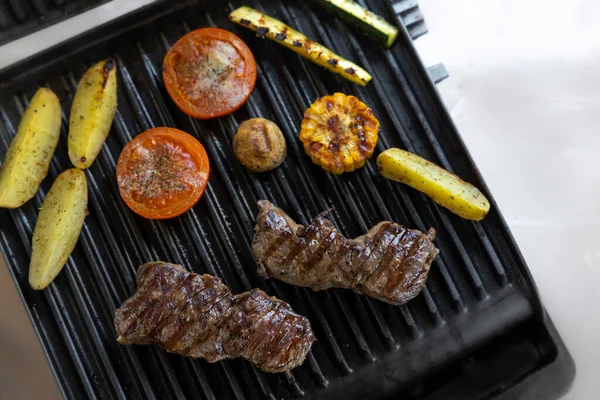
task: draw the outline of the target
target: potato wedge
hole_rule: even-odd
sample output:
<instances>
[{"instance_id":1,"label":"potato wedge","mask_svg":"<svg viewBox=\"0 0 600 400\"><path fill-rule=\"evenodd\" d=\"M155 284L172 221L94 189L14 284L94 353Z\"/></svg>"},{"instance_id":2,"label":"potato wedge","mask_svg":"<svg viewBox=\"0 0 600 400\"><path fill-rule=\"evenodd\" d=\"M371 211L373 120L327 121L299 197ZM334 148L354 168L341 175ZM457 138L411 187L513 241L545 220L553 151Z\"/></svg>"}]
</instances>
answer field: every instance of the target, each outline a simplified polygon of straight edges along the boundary
<instances>
[{"instance_id":1,"label":"potato wedge","mask_svg":"<svg viewBox=\"0 0 600 400\"><path fill-rule=\"evenodd\" d=\"M91 166L100 152L110 130L116 110L117 102L117 87L116 64L114 59L109 58L94 65L84 74L78 85L71 109L68 144L69 156L74 166L81 169L86 169Z\"/></svg>"},{"instance_id":2,"label":"potato wedge","mask_svg":"<svg viewBox=\"0 0 600 400\"><path fill-rule=\"evenodd\" d=\"M9 148L0 169L0 207L7 208L17 208L24 204L34 196L43 180L47 174L50 163L60 137L61 113L60 103L56 95L49 88L40 88L34 95L19 124L18 131Z\"/></svg>"},{"instance_id":3,"label":"potato wedge","mask_svg":"<svg viewBox=\"0 0 600 400\"><path fill-rule=\"evenodd\" d=\"M75 168L63 172L55 181L42 205L34 232L33 238L29 280L31 287L36 290L41 290L48 286L58 274L66 263L78 240L87 212L88 197L87 182L84 172Z\"/></svg>"},{"instance_id":4,"label":"potato wedge","mask_svg":"<svg viewBox=\"0 0 600 400\"><path fill-rule=\"evenodd\" d=\"M409 152L396 148L392 148L381 153L377 159L377 163L382 176L395 181L404 183L422 192L430 197L437 203L463 218L478 221L483 220L490 208L490 204L483 194L471 184L464 181L457 176L429 161Z\"/></svg>"}]
</instances>

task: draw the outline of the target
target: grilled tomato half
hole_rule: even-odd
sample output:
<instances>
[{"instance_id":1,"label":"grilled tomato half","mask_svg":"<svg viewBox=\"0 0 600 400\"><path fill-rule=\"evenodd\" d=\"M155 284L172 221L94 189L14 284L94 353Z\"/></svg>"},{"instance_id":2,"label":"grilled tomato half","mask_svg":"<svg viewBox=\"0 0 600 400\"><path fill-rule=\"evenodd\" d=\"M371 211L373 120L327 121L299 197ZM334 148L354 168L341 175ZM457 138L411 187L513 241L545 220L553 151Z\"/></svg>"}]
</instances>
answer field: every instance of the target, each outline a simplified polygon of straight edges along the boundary
<instances>
[{"instance_id":1,"label":"grilled tomato half","mask_svg":"<svg viewBox=\"0 0 600 400\"><path fill-rule=\"evenodd\" d=\"M254 88L257 76L256 63L253 55L248 47L241 39L231 32L217 28L203 28L190 32L175 43L165 56L163 67L163 79L168 93L179 108L188 115L200 119L207 119L219 117L232 113L241 107L248 99Z\"/></svg>"},{"instance_id":2,"label":"grilled tomato half","mask_svg":"<svg viewBox=\"0 0 600 400\"><path fill-rule=\"evenodd\" d=\"M205 190L209 177L210 167L208 157L202 144L189 134L174 128L158 127L147 131L137 136L125 146L120 156L117 167L117 180L121 196L127 205L137 214L148 219L169 219L183 214L196 204Z\"/></svg>"},{"instance_id":3,"label":"grilled tomato half","mask_svg":"<svg viewBox=\"0 0 600 400\"><path fill-rule=\"evenodd\" d=\"M314 163L319 165L325 170L337 175L363 167L366 161L372 156L378 139L379 121L375 118L371 109L355 97L339 93L320 98L306 110L301 127L300 138L306 152L311 158Z\"/></svg>"}]
</instances>

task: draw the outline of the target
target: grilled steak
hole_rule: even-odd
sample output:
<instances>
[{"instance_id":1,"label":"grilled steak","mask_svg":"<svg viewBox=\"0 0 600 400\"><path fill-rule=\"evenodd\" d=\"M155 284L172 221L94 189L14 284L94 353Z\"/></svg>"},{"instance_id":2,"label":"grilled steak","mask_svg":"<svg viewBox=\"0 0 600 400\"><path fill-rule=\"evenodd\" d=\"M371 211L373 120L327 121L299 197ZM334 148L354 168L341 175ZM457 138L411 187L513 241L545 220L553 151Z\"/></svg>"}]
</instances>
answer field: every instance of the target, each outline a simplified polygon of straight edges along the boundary
<instances>
[{"instance_id":1,"label":"grilled steak","mask_svg":"<svg viewBox=\"0 0 600 400\"><path fill-rule=\"evenodd\" d=\"M217 277L192 273L177 265L160 262L153 262L141 266L137 274L138 289L115 313L115 326L119 344L158 344L170 352L214 362L227 358L242 358L251 362L264 371L274 373L288 371L302 364L315 338L308 320L294 312L287 303L272 297L257 288L235 296Z\"/></svg>"},{"instance_id":2,"label":"grilled steak","mask_svg":"<svg viewBox=\"0 0 600 400\"><path fill-rule=\"evenodd\" d=\"M252 246L253 253L258 263L258 272L261 277L266 278L272 277L294 285L309 287L315 291L322 290L333 287L348 288L394 305L403 304L415 297L424 287L431 264L439 251L432 242L435 237L435 230L431 229L425 234L417 230L408 229L394 223L386 221L376 225L365 235L352 239L345 238L326 216L327 212L319 215L306 227L296 223L280 209L268 201L262 200L258 203L260 209Z\"/></svg>"}]
</instances>

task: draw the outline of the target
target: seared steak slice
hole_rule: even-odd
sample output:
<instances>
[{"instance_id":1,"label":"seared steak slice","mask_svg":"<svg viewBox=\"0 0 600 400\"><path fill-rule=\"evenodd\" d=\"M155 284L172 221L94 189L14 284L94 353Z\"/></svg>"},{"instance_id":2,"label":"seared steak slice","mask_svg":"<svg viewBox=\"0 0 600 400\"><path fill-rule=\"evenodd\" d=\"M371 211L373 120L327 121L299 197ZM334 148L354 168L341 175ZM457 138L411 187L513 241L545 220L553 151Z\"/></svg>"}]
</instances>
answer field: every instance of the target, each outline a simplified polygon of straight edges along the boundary
<instances>
[{"instance_id":1,"label":"seared steak slice","mask_svg":"<svg viewBox=\"0 0 600 400\"><path fill-rule=\"evenodd\" d=\"M177 265L160 262L144 264L137 272L138 290L115 312L115 327L120 344L158 344L170 352L214 362L227 358L244 358L263 370L272 373L288 371L302 364L315 338L308 320L294 312L288 304L257 289L234 296L217 277L192 273Z\"/></svg>"},{"instance_id":2,"label":"seared steak slice","mask_svg":"<svg viewBox=\"0 0 600 400\"><path fill-rule=\"evenodd\" d=\"M224 345L226 352L251 361L265 371L270 372L281 372L288 371L302 364L315 339L309 321L305 318L293 312L289 305L285 302L269 296L261 290L255 289L236 296L237 303L229 320L228 327L229 336Z\"/></svg>"},{"instance_id":3,"label":"seared steak slice","mask_svg":"<svg viewBox=\"0 0 600 400\"><path fill-rule=\"evenodd\" d=\"M377 224L365 235L352 239L345 238L326 217L326 213L319 214L308 226L299 225L280 209L268 201L262 200L258 202L260 208L252 246L252 251L258 263L258 272L261 277L266 278L272 277L294 285L309 287L316 291L333 287L348 288L394 305L403 304L415 297L425 285L431 264L439 251L432 242L435 237L435 230L431 229L425 234L417 230L412 230L388 221Z\"/></svg>"}]
</instances>

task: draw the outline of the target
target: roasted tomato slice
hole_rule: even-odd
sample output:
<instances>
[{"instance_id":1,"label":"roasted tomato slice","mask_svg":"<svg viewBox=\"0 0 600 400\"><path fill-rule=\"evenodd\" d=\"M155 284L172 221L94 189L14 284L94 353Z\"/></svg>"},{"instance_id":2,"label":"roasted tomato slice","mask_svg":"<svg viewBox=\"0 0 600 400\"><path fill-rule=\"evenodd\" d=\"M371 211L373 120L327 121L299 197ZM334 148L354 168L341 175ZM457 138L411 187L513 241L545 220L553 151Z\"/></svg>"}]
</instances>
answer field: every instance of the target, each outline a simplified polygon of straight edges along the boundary
<instances>
[{"instance_id":1,"label":"roasted tomato slice","mask_svg":"<svg viewBox=\"0 0 600 400\"><path fill-rule=\"evenodd\" d=\"M248 99L255 85L257 74L255 59L249 48L239 37L228 31L216 28L203 28L188 33L173 45L165 57L163 67L163 79L168 92L175 103L184 113L199 119L209 119L229 114L240 108Z\"/></svg>"},{"instance_id":2,"label":"roasted tomato slice","mask_svg":"<svg viewBox=\"0 0 600 400\"><path fill-rule=\"evenodd\" d=\"M209 178L210 168L209 162L205 149L199 141L190 135L177 129L165 127L160 127L143 132L126 145L120 156L117 167L117 180L121 196L127 205L140 216L151 219L167 219L183 214L196 204L203 194Z\"/></svg>"}]
</instances>

